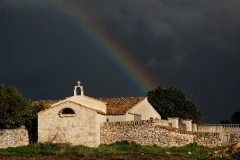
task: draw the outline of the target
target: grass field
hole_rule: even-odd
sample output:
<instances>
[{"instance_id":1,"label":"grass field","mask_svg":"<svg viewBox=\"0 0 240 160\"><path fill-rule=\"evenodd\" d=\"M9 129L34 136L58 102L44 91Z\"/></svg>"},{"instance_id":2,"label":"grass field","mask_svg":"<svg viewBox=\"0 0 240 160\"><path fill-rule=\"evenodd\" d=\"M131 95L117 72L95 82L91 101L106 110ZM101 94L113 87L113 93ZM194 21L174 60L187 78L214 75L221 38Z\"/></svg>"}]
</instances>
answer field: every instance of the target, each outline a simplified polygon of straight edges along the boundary
<instances>
[{"instance_id":1,"label":"grass field","mask_svg":"<svg viewBox=\"0 0 240 160\"><path fill-rule=\"evenodd\" d=\"M83 146L71 146L67 144L54 144L50 143L40 144L34 144L13 148L0 149L0 159L52 159L50 160L56 159L60 160L61 159L177 159L195 160L208 159L229 159L231 160L240 159L240 154L238 153L233 154L229 157L218 157L208 156L218 151L224 149L227 147L208 148L194 144L191 144L181 147L162 148L158 146L142 146L135 143L130 143L123 141L125 142L117 142L113 144L109 145L101 145L97 148L91 148Z\"/></svg>"}]
</instances>

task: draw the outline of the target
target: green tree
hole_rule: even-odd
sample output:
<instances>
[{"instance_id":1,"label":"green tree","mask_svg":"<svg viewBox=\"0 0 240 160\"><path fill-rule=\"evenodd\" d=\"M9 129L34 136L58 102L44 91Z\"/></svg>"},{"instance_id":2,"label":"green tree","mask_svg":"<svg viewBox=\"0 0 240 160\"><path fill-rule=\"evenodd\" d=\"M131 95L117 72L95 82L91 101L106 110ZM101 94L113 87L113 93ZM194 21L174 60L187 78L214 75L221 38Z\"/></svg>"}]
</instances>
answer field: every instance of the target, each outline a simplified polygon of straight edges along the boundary
<instances>
[{"instance_id":1,"label":"green tree","mask_svg":"<svg viewBox=\"0 0 240 160\"><path fill-rule=\"evenodd\" d=\"M24 98L22 94L20 93L16 87L8 85L9 86L6 86L2 84L0 84L0 128L7 128L5 129L13 128L17 128L25 124L27 117L28 119L29 114L30 104L28 100Z\"/></svg>"},{"instance_id":2,"label":"green tree","mask_svg":"<svg viewBox=\"0 0 240 160\"><path fill-rule=\"evenodd\" d=\"M21 126L25 125L27 129L28 130L30 143L32 142L36 142L37 140L37 128L38 124L37 115L38 112L44 109L44 107L43 102L39 101L40 102L35 103L31 100L28 100L25 98L23 96L16 87L10 85L6 86L4 84L0 84L0 129L10 129L17 128Z\"/></svg>"},{"instance_id":3,"label":"green tree","mask_svg":"<svg viewBox=\"0 0 240 160\"><path fill-rule=\"evenodd\" d=\"M232 124L240 124L240 110L235 112L234 112L231 118Z\"/></svg>"},{"instance_id":4,"label":"green tree","mask_svg":"<svg viewBox=\"0 0 240 160\"><path fill-rule=\"evenodd\" d=\"M193 102L186 97L186 94L183 90L172 87L165 89L160 86L153 90L149 91L147 97L148 95L148 100L156 110L161 116L163 119L167 119L169 117L178 117L184 119L192 119L194 123L200 123L201 121L201 117L202 113L198 110L198 106Z\"/></svg>"},{"instance_id":5,"label":"green tree","mask_svg":"<svg viewBox=\"0 0 240 160\"><path fill-rule=\"evenodd\" d=\"M28 131L29 137L30 144L31 143L36 143L38 140L38 112L39 112L44 109L44 103L41 101L33 102L35 101L30 100L29 101L31 105L30 110L29 108L28 116L25 122L25 125Z\"/></svg>"}]
</instances>

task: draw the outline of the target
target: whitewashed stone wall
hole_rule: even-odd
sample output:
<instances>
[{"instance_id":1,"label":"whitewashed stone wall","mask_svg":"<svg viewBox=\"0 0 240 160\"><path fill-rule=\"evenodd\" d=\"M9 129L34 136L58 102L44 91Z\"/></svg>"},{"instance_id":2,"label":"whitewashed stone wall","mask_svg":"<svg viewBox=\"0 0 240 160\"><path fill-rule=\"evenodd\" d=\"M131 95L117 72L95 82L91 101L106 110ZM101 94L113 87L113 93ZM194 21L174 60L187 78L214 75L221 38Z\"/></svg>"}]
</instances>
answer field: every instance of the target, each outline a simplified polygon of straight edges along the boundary
<instances>
[{"instance_id":1,"label":"whitewashed stone wall","mask_svg":"<svg viewBox=\"0 0 240 160\"><path fill-rule=\"evenodd\" d=\"M173 127L179 128L179 118L177 117L169 117L168 120L169 125L171 125Z\"/></svg>"},{"instance_id":2,"label":"whitewashed stone wall","mask_svg":"<svg viewBox=\"0 0 240 160\"><path fill-rule=\"evenodd\" d=\"M179 128L184 130L187 131L193 131L192 124L192 120L181 119L179 122Z\"/></svg>"},{"instance_id":3,"label":"whitewashed stone wall","mask_svg":"<svg viewBox=\"0 0 240 160\"><path fill-rule=\"evenodd\" d=\"M38 142L67 143L74 145L83 145L91 147L97 147L100 143L100 123L106 120L105 116L99 114L94 110L69 101L68 101L38 113ZM65 108L70 108L74 110L75 114L59 115L60 111Z\"/></svg>"},{"instance_id":4,"label":"whitewashed stone wall","mask_svg":"<svg viewBox=\"0 0 240 160\"><path fill-rule=\"evenodd\" d=\"M26 127L20 127L22 128L14 129L0 129L0 148L16 147L19 146L28 145L29 143L28 131L24 128Z\"/></svg>"},{"instance_id":5,"label":"whitewashed stone wall","mask_svg":"<svg viewBox=\"0 0 240 160\"><path fill-rule=\"evenodd\" d=\"M161 126L157 125L162 123L161 120L143 120L142 121L138 121L116 122L110 122L102 123L100 130L101 142L101 144L109 144L113 143L117 141L125 141L134 142L143 145L156 145L164 147L181 146L188 144L193 142L194 137L192 133L188 132L182 133L177 130L176 131L172 131L163 126ZM165 124L165 121L163 121L163 124Z\"/></svg>"}]
</instances>

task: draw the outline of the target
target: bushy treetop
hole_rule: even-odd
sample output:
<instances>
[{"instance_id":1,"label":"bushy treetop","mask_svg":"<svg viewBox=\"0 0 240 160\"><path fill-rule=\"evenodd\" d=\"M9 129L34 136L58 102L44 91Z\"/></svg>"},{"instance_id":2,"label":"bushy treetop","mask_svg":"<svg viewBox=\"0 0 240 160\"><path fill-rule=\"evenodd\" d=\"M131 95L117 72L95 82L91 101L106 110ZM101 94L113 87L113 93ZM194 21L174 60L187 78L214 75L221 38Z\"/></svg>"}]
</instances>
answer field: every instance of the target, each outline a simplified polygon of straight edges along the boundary
<instances>
[{"instance_id":1,"label":"bushy treetop","mask_svg":"<svg viewBox=\"0 0 240 160\"><path fill-rule=\"evenodd\" d=\"M240 124L240 110L235 112L234 112L231 118L232 124Z\"/></svg>"},{"instance_id":2,"label":"bushy treetop","mask_svg":"<svg viewBox=\"0 0 240 160\"><path fill-rule=\"evenodd\" d=\"M194 123L200 123L201 121L201 117L202 113L198 110L198 107L194 102L187 98L186 94L183 90L172 87L165 89L160 86L153 90L149 91L147 97L148 95L148 100L155 109L161 115L162 119L166 119L169 117L176 117L184 119L192 119Z\"/></svg>"},{"instance_id":3,"label":"bushy treetop","mask_svg":"<svg viewBox=\"0 0 240 160\"><path fill-rule=\"evenodd\" d=\"M37 112L43 109L43 104L33 105L31 100L27 100L22 94L16 87L10 85L6 86L4 84L0 84L0 128L8 129L17 128L24 125L31 126L33 125L33 120L36 121L37 116Z\"/></svg>"}]
</instances>

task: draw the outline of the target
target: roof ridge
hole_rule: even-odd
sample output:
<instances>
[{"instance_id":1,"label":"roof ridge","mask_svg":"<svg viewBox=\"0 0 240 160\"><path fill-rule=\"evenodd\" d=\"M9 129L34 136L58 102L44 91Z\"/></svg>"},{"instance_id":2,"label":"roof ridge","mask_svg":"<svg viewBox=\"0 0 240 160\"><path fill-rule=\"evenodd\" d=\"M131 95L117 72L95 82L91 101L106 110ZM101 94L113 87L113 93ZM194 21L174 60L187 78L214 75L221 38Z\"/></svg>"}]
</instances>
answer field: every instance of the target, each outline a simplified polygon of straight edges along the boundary
<instances>
[{"instance_id":1,"label":"roof ridge","mask_svg":"<svg viewBox=\"0 0 240 160\"><path fill-rule=\"evenodd\" d=\"M104 98L96 98L99 99L120 99L123 98L121 99L126 98L146 98L148 97L140 96L138 97L118 97Z\"/></svg>"},{"instance_id":2,"label":"roof ridge","mask_svg":"<svg viewBox=\"0 0 240 160\"><path fill-rule=\"evenodd\" d=\"M100 100L97 98L92 97L88 96L84 96L86 95L83 96L89 99L95 100L100 102L106 104L105 102Z\"/></svg>"},{"instance_id":3,"label":"roof ridge","mask_svg":"<svg viewBox=\"0 0 240 160\"><path fill-rule=\"evenodd\" d=\"M98 114L106 115L107 114L103 112L103 111L92 108L86 106L75 102L71 100L62 100L64 101L59 101L59 103L53 106L51 104L51 107L45 109L37 113L40 113L53 108L54 107L59 105L63 103L70 103L68 102L73 103L75 103L73 104L79 105L85 108L96 111Z\"/></svg>"}]
</instances>

